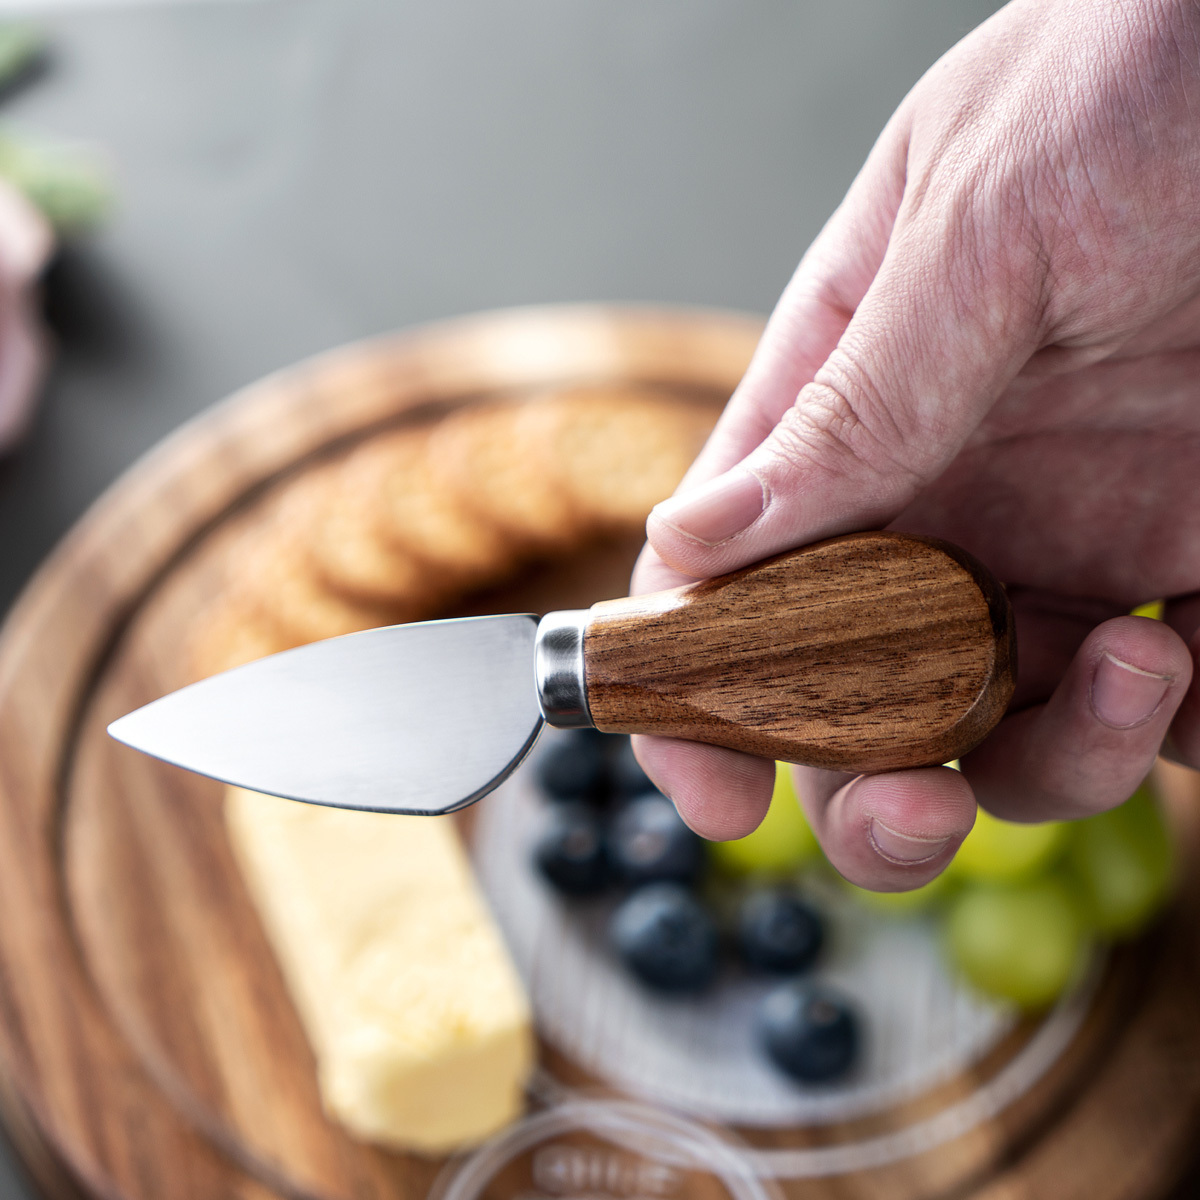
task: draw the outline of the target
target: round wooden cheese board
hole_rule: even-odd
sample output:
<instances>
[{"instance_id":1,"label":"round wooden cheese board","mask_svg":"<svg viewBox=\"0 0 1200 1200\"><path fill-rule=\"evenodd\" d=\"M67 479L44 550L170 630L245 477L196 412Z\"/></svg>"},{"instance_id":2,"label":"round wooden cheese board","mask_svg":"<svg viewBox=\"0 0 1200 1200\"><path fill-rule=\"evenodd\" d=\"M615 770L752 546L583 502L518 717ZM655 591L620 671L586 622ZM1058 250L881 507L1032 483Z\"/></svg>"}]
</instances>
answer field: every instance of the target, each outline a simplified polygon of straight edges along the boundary
<instances>
[{"instance_id":1,"label":"round wooden cheese board","mask_svg":"<svg viewBox=\"0 0 1200 1200\"><path fill-rule=\"evenodd\" d=\"M228 541L279 487L376 435L490 400L579 383L646 386L715 409L738 383L760 330L753 319L695 312L569 308L516 311L450 322L326 355L250 387L184 428L126 474L92 509L31 582L0 634L0 1101L13 1140L46 1194L145 1200L163 1197L395 1197L710 1196L1051 1198L1118 1200L1159 1196L1180 1171L1200 1127L1200 892L1190 871L1166 920L1139 943L1111 955L1078 1016L1039 1069L1005 1091L1006 1070L1044 1034L1045 1022L1024 1021L935 1087L871 1112L816 1124L730 1129L626 1095L550 1042L544 1045L531 1116L482 1151L445 1163L357 1143L321 1112L311 1053L225 839L220 786L120 749L104 735L107 721L188 680L184 641L222 586ZM579 607L623 592L638 540L627 535L568 548L455 605L455 613ZM1163 774L1186 863L1197 856L1196 784L1186 772Z\"/></svg>"}]
</instances>

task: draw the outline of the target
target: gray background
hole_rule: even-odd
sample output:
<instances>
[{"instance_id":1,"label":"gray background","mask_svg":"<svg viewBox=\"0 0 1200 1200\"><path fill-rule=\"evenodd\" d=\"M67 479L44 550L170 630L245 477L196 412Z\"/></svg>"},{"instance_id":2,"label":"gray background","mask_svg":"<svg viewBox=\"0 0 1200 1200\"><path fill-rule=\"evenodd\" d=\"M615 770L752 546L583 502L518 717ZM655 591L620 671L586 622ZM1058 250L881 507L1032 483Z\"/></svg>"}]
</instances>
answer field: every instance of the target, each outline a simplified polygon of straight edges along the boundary
<instances>
[{"instance_id":1,"label":"gray background","mask_svg":"<svg viewBox=\"0 0 1200 1200\"><path fill-rule=\"evenodd\" d=\"M0 609L7 607L38 562L89 503L127 464L178 424L244 382L341 342L424 320L502 305L577 300L658 300L768 311L806 245L839 199L894 105L930 62L998 5L988 0L425 0L370 3L353 0L246 1L51 12L39 19L53 32L54 58L43 78L3 102L0 118L22 128L79 137L108 147L120 185L120 208L103 232L65 253L48 290L61 347L41 412L28 444L0 464ZM31 1195L0 1153L0 1198Z\"/></svg>"}]
</instances>

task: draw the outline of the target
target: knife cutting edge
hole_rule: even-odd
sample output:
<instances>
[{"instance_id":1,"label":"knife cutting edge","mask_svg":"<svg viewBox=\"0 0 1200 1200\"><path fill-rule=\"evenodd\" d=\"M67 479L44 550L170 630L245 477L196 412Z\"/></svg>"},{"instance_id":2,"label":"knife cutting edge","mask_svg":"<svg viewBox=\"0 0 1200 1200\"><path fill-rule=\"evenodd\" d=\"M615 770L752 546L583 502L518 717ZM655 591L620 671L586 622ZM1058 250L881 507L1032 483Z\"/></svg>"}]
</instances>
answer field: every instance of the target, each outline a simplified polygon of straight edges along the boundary
<instances>
[{"instance_id":1,"label":"knife cutting edge","mask_svg":"<svg viewBox=\"0 0 1200 1200\"><path fill-rule=\"evenodd\" d=\"M930 765L959 757L983 739L1003 715L1014 688L1016 651L1011 610L1002 587L978 561L946 542L878 531L829 539L721 577L654 594L603 602L589 609L440 620L370 629L278 653L183 688L114 721L107 729L116 740L173 764L253 790L335 807L410 814L446 814L474 802L503 782L529 753L543 725L681 737L809 765L858 772Z\"/></svg>"}]
</instances>

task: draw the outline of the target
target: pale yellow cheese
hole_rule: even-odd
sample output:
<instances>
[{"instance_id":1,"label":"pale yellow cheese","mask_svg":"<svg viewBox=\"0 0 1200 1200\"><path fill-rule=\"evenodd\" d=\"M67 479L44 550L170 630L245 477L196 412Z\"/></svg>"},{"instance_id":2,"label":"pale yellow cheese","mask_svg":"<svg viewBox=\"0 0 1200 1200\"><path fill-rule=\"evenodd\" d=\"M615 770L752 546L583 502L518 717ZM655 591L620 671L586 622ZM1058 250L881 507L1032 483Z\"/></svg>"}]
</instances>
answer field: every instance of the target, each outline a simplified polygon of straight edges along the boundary
<instances>
[{"instance_id":1,"label":"pale yellow cheese","mask_svg":"<svg viewBox=\"0 0 1200 1200\"><path fill-rule=\"evenodd\" d=\"M522 1107L524 1083L534 1056L528 1001L500 935L478 890L450 818L392 816L322 808L230 788L226 798L226 819L234 850L316 1054L322 1099L329 1113L358 1137L424 1153L443 1153L476 1143L517 1117Z\"/></svg>"}]
</instances>

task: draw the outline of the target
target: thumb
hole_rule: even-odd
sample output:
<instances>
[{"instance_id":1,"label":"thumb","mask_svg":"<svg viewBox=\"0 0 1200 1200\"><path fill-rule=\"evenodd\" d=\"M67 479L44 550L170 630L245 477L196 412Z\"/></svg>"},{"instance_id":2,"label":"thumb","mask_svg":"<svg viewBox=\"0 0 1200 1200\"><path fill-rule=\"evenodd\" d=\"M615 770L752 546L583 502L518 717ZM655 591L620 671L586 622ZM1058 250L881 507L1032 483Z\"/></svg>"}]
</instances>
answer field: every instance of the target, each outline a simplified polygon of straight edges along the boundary
<instances>
[{"instance_id":1,"label":"thumb","mask_svg":"<svg viewBox=\"0 0 1200 1200\"><path fill-rule=\"evenodd\" d=\"M1045 269L1032 252L1013 262L1001 230L971 230L960 208L928 205L908 221L902 208L879 270L831 354L761 444L725 473L664 501L653 510L647 528L651 546L668 565L692 577L709 577L826 536L889 524L947 465L1038 346L1042 321L1038 297Z\"/></svg>"}]
</instances>

